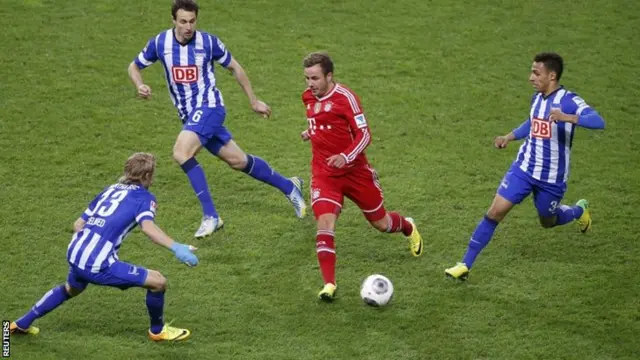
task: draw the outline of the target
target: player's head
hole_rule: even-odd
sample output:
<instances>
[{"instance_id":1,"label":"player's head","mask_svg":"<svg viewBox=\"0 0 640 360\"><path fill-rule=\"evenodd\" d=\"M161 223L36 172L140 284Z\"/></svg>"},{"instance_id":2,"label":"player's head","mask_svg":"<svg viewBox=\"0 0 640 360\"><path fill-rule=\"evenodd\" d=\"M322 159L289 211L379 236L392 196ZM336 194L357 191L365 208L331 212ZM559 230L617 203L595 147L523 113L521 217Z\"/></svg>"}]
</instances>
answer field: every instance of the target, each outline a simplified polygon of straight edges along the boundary
<instances>
[{"instance_id":1,"label":"player's head","mask_svg":"<svg viewBox=\"0 0 640 360\"><path fill-rule=\"evenodd\" d=\"M320 97L326 94L330 89L333 84L333 74L334 66L332 61L328 54L320 52L314 52L306 56L303 61L304 71L307 85L311 90L314 96Z\"/></svg>"},{"instance_id":2,"label":"player's head","mask_svg":"<svg viewBox=\"0 0 640 360\"><path fill-rule=\"evenodd\" d=\"M195 1L191 0L174 0L171 10L177 38L180 40L189 41L194 36L196 25L199 8Z\"/></svg>"},{"instance_id":3,"label":"player's head","mask_svg":"<svg viewBox=\"0 0 640 360\"><path fill-rule=\"evenodd\" d=\"M125 184L139 184L146 188L149 188L153 181L156 164L156 159L154 154L138 152L140 153L135 153L128 158L124 167L124 175L120 178L119 182Z\"/></svg>"},{"instance_id":4,"label":"player's head","mask_svg":"<svg viewBox=\"0 0 640 360\"><path fill-rule=\"evenodd\" d=\"M529 80L537 91L546 93L554 90L560 80L563 70L563 60L561 56L556 53L544 52L545 53L540 53L535 56L531 69Z\"/></svg>"}]
</instances>

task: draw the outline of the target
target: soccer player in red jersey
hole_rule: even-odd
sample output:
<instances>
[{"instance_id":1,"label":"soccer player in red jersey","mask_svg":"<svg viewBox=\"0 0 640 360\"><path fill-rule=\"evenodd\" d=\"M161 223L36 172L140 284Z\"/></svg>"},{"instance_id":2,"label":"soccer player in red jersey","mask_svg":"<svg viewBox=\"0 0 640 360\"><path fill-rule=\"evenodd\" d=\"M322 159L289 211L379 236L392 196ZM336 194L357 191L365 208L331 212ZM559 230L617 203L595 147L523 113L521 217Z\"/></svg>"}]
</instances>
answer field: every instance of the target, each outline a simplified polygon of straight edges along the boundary
<instances>
[{"instance_id":1,"label":"soccer player in red jersey","mask_svg":"<svg viewBox=\"0 0 640 360\"><path fill-rule=\"evenodd\" d=\"M303 64L307 87L302 96L306 111L308 127L301 135L303 140L312 142L312 165L311 198L313 211L317 222L316 251L325 287L318 293L321 300L330 301L334 299L336 290L335 271L336 257L334 239L334 228L345 196L353 201L361 210L372 226L380 231L389 233L402 232L409 241L411 253L415 256L421 256L423 249L423 241L412 219L403 217L398 212L387 212L384 206L383 194L376 171L370 166L364 151L371 142L371 133L358 97L349 88L335 82L333 78L334 65L330 57L323 53L311 53L304 58Z\"/></svg>"}]
</instances>

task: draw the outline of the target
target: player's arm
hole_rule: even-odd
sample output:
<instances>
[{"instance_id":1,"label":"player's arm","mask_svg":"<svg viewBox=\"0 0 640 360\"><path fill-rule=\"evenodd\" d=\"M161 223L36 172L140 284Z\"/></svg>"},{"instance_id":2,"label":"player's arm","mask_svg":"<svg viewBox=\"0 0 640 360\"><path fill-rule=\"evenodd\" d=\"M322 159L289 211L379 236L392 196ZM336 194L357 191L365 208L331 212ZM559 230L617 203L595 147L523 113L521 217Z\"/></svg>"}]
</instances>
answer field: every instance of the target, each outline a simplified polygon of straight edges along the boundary
<instances>
[{"instance_id":1,"label":"player's arm","mask_svg":"<svg viewBox=\"0 0 640 360\"><path fill-rule=\"evenodd\" d=\"M151 90L149 86L145 84L142 78L141 70L151 65L158 60L156 45L156 36L155 38L150 39L144 48L132 62L128 65L128 74L130 79L137 89L137 94L143 98L149 98L151 95Z\"/></svg>"},{"instance_id":2,"label":"player's arm","mask_svg":"<svg viewBox=\"0 0 640 360\"><path fill-rule=\"evenodd\" d=\"M554 108L552 109L549 117L550 121L563 122L569 122L585 128L594 129L605 129L605 124L604 119L579 96L576 95L571 97L567 97L562 99L560 108Z\"/></svg>"},{"instance_id":3,"label":"player's arm","mask_svg":"<svg viewBox=\"0 0 640 360\"><path fill-rule=\"evenodd\" d=\"M243 67L231 56L231 59L227 67L227 68L234 76L236 80L246 95L249 100L251 106L254 111L264 116L265 118L271 116L271 110L269 106L257 98L254 92L250 81Z\"/></svg>"},{"instance_id":4,"label":"player's arm","mask_svg":"<svg viewBox=\"0 0 640 360\"><path fill-rule=\"evenodd\" d=\"M271 116L271 110L268 105L258 99L254 92L248 77L243 67L237 62L221 40L215 36L210 35L209 38L211 45L211 59L219 63L223 67L229 70L233 75L247 97L253 110L257 113L261 114L264 118Z\"/></svg>"},{"instance_id":5,"label":"player's arm","mask_svg":"<svg viewBox=\"0 0 640 360\"><path fill-rule=\"evenodd\" d=\"M196 248L192 246L179 243L171 238L161 229L154 222L156 209L155 198L147 198L140 202L136 212L136 221L140 226L142 231L150 240L156 244L171 250L180 261L190 266L195 266L198 262L198 258L191 252L196 250Z\"/></svg>"},{"instance_id":6,"label":"player's arm","mask_svg":"<svg viewBox=\"0 0 640 360\"><path fill-rule=\"evenodd\" d=\"M74 222L73 227L73 232L76 233L82 230L85 224L86 224L86 220L81 217Z\"/></svg>"},{"instance_id":7,"label":"player's arm","mask_svg":"<svg viewBox=\"0 0 640 360\"><path fill-rule=\"evenodd\" d=\"M94 198L88 206L87 208L81 215L73 224L73 232L76 233L82 230L84 226L90 217L94 215L96 205L103 194L104 190Z\"/></svg>"},{"instance_id":8,"label":"player's arm","mask_svg":"<svg viewBox=\"0 0 640 360\"><path fill-rule=\"evenodd\" d=\"M172 251L177 258L182 262L190 266L194 266L198 264L198 258L191 252L197 250L194 246L178 243L172 239L150 219L144 219L141 223L141 228L143 232L151 241Z\"/></svg>"},{"instance_id":9,"label":"player's arm","mask_svg":"<svg viewBox=\"0 0 640 360\"><path fill-rule=\"evenodd\" d=\"M343 101L345 102L344 110L344 116L349 124L350 130L354 138L350 145L339 154L331 157L328 163L331 166L341 167L354 161L359 154L363 153L371 142L371 133L369 127L358 98L352 93L348 91L344 95ZM338 156L343 159L336 158Z\"/></svg>"},{"instance_id":10,"label":"player's arm","mask_svg":"<svg viewBox=\"0 0 640 360\"><path fill-rule=\"evenodd\" d=\"M142 78L141 72L138 66L134 61L129 65L128 70L129 78L137 89L137 93L140 97L145 98L149 98L151 95L151 90L149 86L145 84Z\"/></svg>"},{"instance_id":11,"label":"player's arm","mask_svg":"<svg viewBox=\"0 0 640 360\"><path fill-rule=\"evenodd\" d=\"M174 245L175 241L172 239L150 219L144 219L141 224L141 230L150 240L156 244L164 247L170 250Z\"/></svg>"},{"instance_id":12,"label":"player's arm","mask_svg":"<svg viewBox=\"0 0 640 360\"><path fill-rule=\"evenodd\" d=\"M531 123L530 119L527 119L518 127L514 129L510 132L503 136L499 136L495 138L494 143L497 148L501 149L506 147L510 141L519 140L524 138L528 136L530 132L531 127Z\"/></svg>"}]
</instances>

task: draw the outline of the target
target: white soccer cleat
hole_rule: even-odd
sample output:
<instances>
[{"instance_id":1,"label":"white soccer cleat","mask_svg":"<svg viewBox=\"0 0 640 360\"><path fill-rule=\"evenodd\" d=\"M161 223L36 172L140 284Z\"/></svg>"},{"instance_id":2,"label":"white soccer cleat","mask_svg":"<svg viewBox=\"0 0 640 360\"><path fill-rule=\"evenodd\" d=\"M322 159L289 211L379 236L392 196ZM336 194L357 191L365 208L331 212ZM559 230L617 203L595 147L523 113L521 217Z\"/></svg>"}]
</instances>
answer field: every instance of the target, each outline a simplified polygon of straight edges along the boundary
<instances>
[{"instance_id":1,"label":"white soccer cleat","mask_svg":"<svg viewBox=\"0 0 640 360\"><path fill-rule=\"evenodd\" d=\"M297 177L293 177L289 179L293 182L294 187L291 193L287 197L294 207L295 212L297 217L301 218L305 217L306 213L306 204L303 196L302 189L304 182L301 178Z\"/></svg>"},{"instance_id":2,"label":"white soccer cleat","mask_svg":"<svg viewBox=\"0 0 640 360\"><path fill-rule=\"evenodd\" d=\"M205 237L210 235L214 232L221 229L225 225L220 217L217 218L204 216L202 220L201 224L199 228L194 235L196 238L200 238Z\"/></svg>"}]
</instances>

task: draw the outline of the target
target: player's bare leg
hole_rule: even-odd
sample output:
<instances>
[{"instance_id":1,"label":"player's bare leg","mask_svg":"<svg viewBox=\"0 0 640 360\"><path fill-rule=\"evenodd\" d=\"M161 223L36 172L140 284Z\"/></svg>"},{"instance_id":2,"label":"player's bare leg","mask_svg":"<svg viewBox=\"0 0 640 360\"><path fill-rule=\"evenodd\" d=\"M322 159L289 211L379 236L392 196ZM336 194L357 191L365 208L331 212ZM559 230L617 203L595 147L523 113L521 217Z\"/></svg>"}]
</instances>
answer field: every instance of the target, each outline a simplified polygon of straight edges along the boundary
<instances>
[{"instance_id":1,"label":"player's bare leg","mask_svg":"<svg viewBox=\"0 0 640 360\"><path fill-rule=\"evenodd\" d=\"M445 270L445 274L449 277L461 280L466 280L469 274L471 268L476 258L479 254L490 241L497 226L506 216L513 207L514 204L499 194L496 195L489 209L482 220L478 224L470 239L467 250L461 262L452 267Z\"/></svg>"},{"instance_id":2,"label":"player's bare leg","mask_svg":"<svg viewBox=\"0 0 640 360\"><path fill-rule=\"evenodd\" d=\"M202 206L203 216L200 226L194 235L197 238L204 237L223 227L223 223L216 210L209 190L207 181L203 170L195 158L195 157L202 147L200 139L196 133L188 130L182 130L178 136L173 149L173 158L181 167L188 177L191 185Z\"/></svg>"},{"instance_id":3,"label":"player's bare leg","mask_svg":"<svg viewBox=\"0 0 640 360\"><path fill-rule=\"evenodd\" d=\"M164 323L163 315L164 299L167 283L166 279L160 272L153 270L149 270L143 287L147 289L146 302L151 324L148 334L149 338L154 341L178 341L183 340L189 337L191 333L189 330L174 327Z\"/></svg>"},{"instance_id":4,"label":"player's bare leg","mask_svg":"<svg viewBox=\"0 0 640 360\"><path fill-rule=\"evenodd\" d=\"M373 227L382 232L393 233L402 232L409 242L409 247L413 256L421 256L423 251L423 240L412 218L406 218L395 212L386 212L385 210L383 217L377 220L373 220L376 216L372 218L373 214L364 213Z\"/></svg>"},{"instance_id":5,"label":"player's bare leg","mask_svg":"<svg viewBox=\"0 0 640 360\"><path fill-rule=\"evenodd\" d=\"M42 317L57 308L69 299L78 295L84 290L84 288L76 289L72 287L69 283L65 283L50 290L34 305L32 309L19 319L10 324L10 333L36 335L41 331L38 327L31 325L35 320Z\"/></svg>"},{"instance_id":6,"label":"player's bare leg","mask_svg":"<svg viewBox=\"0 0 640 360\"><path fill-rule=\"evenodd\" d=\"M317 217L316 251L318 260L324 283L323 289L319 292L318 296L322 300L330 302L335 298L337 286L336 287L335 272L336 256L334 238L334 232L336 223L338 216L336 213L325 213Z\"/></svg>"},{"instance_id":7,"label":"player's bare leg","mask_svg":"<svg viewBox=\"0 0 640 360\"><path fill-rule=\"evenodd\" d=\"M300 218L304 217L306 213L306 204L302 194L303 180L297 177L286 178L274 170L266 161L255 155L247 154L239 147L235 141L231 140L223 146L222 146L217 156L228 164L232 169L244 172L253 178L277 188L286 196L293 206L297 217Z\"/></svg>"}]
</instances>

